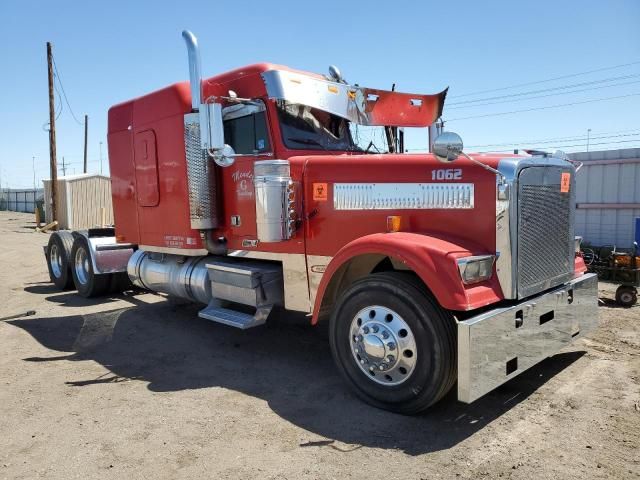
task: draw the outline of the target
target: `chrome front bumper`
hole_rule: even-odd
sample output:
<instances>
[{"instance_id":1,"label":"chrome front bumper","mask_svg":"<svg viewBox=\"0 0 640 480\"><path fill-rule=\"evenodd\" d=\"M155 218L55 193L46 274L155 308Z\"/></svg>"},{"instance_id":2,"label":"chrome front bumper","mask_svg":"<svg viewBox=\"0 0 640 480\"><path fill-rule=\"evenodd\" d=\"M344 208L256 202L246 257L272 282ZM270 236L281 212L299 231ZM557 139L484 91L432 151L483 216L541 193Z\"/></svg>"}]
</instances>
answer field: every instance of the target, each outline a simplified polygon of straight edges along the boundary
<instances>
[{"instance_id":1,"label":"chrome front bumper","mask_svg":"<svg viewBox=\"0 0 640 480\"><path fill-rule=\"evenodd\" d=\"M458 401L470 403L541 361L595 328L598 324L597 274L585 274L556 289L513 306L492 310L458 323Z\"/></svg>"}]
</instances>

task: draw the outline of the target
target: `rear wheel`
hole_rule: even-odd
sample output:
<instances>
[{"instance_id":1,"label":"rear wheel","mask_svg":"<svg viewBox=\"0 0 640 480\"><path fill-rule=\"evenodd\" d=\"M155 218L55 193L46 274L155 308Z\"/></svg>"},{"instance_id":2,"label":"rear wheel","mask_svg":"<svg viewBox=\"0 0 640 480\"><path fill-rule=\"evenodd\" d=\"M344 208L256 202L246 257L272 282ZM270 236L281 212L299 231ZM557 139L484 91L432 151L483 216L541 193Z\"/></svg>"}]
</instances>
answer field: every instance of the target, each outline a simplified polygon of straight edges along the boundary
<instances>
[{"instance_id":1,"label":"rear wheel","mask_svg":"<svg viewBox=\"0 0 640 480\"><path fill-rule=\"evenodd\" d=\"M629 286L624 286L622 285L617 288L616 293L616 302L624 307L630 307L634 305L637 301L637 291L635 287Z\"/></svg>"},{"instance_id":2,"label":"rear wheel","mask_svg":"<svg viewBox=\"0 0 640 480\"><path fill-rule=\"evenodd\" d=\"M51 234L48 244L46 258L50 279L59 289L64 290L70 289L73 285L70 264L71 253L73 242L73 237L71 233L67 231L59 231Z\"/></svg>"},{"instance_id":3,"label":"rear wheel","mask_svg":"<svg viewBox=\"0 0 640 480\"><path fill-rule=\"evenodd\" d=\"M83 236L77 236L73 244L71 255L71 270L74 283L79 294L84 297L94 297L104 294L109 290L110 284L110 275L106 274L95 274L90 255L87 239Z\"/></svg>"},{"instance_id":4,"label":"rear wheel","mask_svg":"<svg viewBox=\"0 0 640 480\"><path fill-rule=\"evenodd\" d=\"M370 275L354 283L344 294L338 302L332 316L330 326L330 341L333 356L342 374L362 399L377 407L405 414L415 414L436 403L451 389L456 379L456 344L454 320L428 294L424 286L411 274L395 272L383 272Z\"/></svg>"}]
</instances>

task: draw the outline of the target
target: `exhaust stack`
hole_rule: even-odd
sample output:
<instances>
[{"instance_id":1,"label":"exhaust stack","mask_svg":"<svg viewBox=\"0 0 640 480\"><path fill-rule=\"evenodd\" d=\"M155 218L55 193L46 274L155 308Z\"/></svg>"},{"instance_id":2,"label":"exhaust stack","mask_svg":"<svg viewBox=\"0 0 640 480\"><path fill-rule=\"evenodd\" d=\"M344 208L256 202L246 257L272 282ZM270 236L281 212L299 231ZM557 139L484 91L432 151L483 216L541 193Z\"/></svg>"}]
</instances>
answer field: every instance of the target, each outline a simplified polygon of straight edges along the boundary
<instances>
[{"instance_id":1,"label":"exhaust stack","mask_svg":"<svg viewBox=\"0 0 640 480\"><path fill-rule=\"evenodd\" d=\"M216 177L214 172L215 164L209 161L209 149L217 147L219 143L224 144L224 134L222 124L221 104L203 104L203 91L202 84L200 54L196 37L190 31L186 30L181 33L187 46L189 65L192 111L184 116L184 139L189 193L190 215L191 228L199 230L210 230L218 227L218 214ZM211 111L219 116L214 117L212 126ZM218 143L212 145L212 138Z\"/></svg>"},{"instance_id":2,"label":"exhaust stack","mask_svg":"<svg viewBox=\"0 0 640 480\"><path fill-rule=\"evenodd\" d=\"M186 43L188 54L191 94L192 98L192 107L193 111L199 111L202 100L201 60L200 59L200 54L197 40L194 34L188 30L183 30L182 35Z\"/></svg>"}]
</instances>

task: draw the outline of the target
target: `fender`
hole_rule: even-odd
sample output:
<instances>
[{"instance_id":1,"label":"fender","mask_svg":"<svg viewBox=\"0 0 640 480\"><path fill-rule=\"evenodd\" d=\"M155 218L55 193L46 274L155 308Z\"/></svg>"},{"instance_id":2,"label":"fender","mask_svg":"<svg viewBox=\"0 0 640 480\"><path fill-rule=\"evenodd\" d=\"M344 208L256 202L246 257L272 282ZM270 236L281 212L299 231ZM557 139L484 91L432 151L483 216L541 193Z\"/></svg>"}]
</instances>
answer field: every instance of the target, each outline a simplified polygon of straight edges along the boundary
<instances>
[{"instance_id":1,"label":"fender","mask_svg":"<svg viewBox=\"0 0 640 480\"><path fill-rule=\"evenodd\" d=\"M495 272L489 280L471 285L464 285L460 277L456 261L459 258L474 255L487 254L486 249L456 239L428 234L398 232L372 234L357 239L344 246L329 263L319 285L313 309L312 324L316 324L327 288L341 267L360 255L375 254L391 258L396 264L400 263L405 269L415 272L424 283L442 307L449 310L466 311L482 307L502 300L503 296Z\"/></svg>"}]
</instances>

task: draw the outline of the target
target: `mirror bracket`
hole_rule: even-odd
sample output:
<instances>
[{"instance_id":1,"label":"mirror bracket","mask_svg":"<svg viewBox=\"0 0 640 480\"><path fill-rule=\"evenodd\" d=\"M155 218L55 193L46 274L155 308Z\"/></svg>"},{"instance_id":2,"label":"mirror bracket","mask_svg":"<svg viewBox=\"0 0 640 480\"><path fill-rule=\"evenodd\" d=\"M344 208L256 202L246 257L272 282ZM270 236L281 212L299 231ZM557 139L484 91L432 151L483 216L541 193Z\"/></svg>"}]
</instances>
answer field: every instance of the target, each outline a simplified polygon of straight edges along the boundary
<instances>
[{"instance_id":1,"label":"mirror bracket","mask_svg":"<svg viewBox=\"0 0 640 480\"><path fill-rule=\"evenodd\" d=\"M222 167L228 167L234 164L235 158L244 157L256 157L260 156L267 157L273 157L273 152L266 152L262 153L257 151L247 154L236 154L231 146L225 144L224 149L207 149L207 153L214 161L218 165Z\"/></svg>"},{"instance_id":2,"label":"mirror bracket","mask_svg":"<svg viewBox=\"0 0 640 480\"><path fill-rule=\"evenodd\" d=\"M444 163L449 163L455 161L461 155L476 164L500 177L502 183L506 182L506 178L502 173L495 169L470 156L463 151L463 142L460 136L453 132L443 132L433 141L433 152L437 159Z\"/></svg>"}]
</instances>

